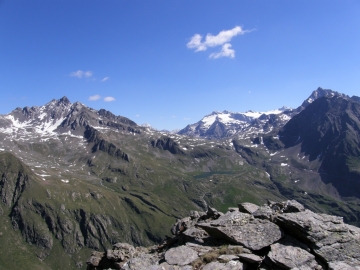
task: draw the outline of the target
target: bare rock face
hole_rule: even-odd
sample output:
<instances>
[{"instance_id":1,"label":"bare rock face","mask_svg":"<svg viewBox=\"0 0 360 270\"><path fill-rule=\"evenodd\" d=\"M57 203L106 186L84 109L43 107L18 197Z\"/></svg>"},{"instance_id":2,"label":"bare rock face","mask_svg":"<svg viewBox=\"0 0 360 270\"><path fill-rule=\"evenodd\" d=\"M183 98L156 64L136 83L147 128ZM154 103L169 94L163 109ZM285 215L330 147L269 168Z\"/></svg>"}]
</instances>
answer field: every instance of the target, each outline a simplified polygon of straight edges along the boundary
<instances>
[{"instance_id":1,"label":"bare rock face","mask_svg":"<svg viewBox=\"0 0 360 270\"><path fill-rule=\"evenodd\" d=\"M241 245L252 250L259 250L279 240L282 236L282 231L277 225L267 220L255 219L252 215L239 212L229 212L213 222L201 224L197 224L197 226L203 229L211 236L215 238L225 239L232 243Z\"/></svg>"},{"instance_id":2,"label":"bare rock face","mask_svg":"<svg viewBox=\"0 0 360 270\"><path fill-rule=\"evenodd\" d=\"M229 269L236 270L251 269L276 270L286 269L303 270L335 270L360 269L360 228L345 224L341 217L318 214L305 209L299 202L293 200L281 202L269 202L261 207L248 203L239 204L239 210L232 208L224 214L209 206L207 213L192 211L189 217L178 219L171 230L175 236L166 240L162 245L150 248L136 247L123 243L118 243L105 252L93 252L87 263L89 270L115 269L130 270L184 270L197 269L208 270L219 269L224 270Z\"/></svg>"},{"instance_id":3,"label":"bare rock face","mask_svg":"<svg viewBox=\"0 0 360 270\"><path fill-rule=\"evenodd\" d=\"M296 213L285 213L276 217L275 222L284 229L287 233L309 245L318 257L327 262L331 262L342 261L354 267L359 266L360 268L360 229L356 227L344 224L342 218L323 214L317 214L307 210Z\"/></svg>"}]
</instances>

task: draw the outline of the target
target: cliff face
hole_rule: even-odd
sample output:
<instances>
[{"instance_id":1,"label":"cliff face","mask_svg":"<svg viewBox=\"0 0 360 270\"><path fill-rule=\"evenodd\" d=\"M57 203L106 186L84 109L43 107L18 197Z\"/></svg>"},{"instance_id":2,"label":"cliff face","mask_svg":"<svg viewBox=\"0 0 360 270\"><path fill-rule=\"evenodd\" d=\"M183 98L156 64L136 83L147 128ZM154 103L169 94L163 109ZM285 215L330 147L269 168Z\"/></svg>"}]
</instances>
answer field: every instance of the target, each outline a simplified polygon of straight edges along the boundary
<instances>
[{"instance_id":1,"label":"cliff face","mask_svg":"<svg viewBox=\"0 0 360 270\"><path fill-rule=\"evenodd\" d=\"M315 213L306 209L298 201L291 200L277 203L269 201L267 205L259 206L249 203L239 204L238 208L229 208L228 212L224 214L214 209L209 207L207 212L192 211L189 217L178 219L171 229L174 237L166 240L163 245L147 248L139 247L135 248L129 244L121 243L114 244L113 249L105 252L93 252L87 263L89 270L97 270L110 268L127 270L134 269L201 269L205 270L216 269L335 269L358 269L360 265L360 228L344 224L341 217Z\"/></svg>"}]
</instances>

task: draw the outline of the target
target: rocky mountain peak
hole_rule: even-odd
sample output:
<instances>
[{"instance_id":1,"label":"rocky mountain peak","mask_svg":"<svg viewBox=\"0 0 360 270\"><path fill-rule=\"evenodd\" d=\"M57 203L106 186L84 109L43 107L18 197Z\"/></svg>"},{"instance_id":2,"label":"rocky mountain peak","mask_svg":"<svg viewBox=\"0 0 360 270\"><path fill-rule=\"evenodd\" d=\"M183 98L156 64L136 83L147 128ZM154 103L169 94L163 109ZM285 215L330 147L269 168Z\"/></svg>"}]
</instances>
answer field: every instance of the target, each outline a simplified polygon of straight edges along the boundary
<instances>
[{"instance_id":1,"label":"rocky mountain peak","mask_svg":"<svg viewBox=\"0 0 360 270\"><path fill-rule=\"evenodd\" d=\"M67 105L71 104L71 103L67 97L65 96L63 96L60 100L59 98L58 105L64 104L63 105L67 106Z\"/></svg>"},{"instance_id":2,"label":"rocky mountain peak","mask_svg":"<svg viewBox=\"0 0 360 270\"><path fill-rule=\"evenodd\" d=\"M317 88L317 89L313 91L311 95L304 101L300 107L305 108L315 100L319 98L324 96L327 97L332 97L336 96L345 98L349 98L350 97L346 95L330 89L324 89L320 87Z\"/></svg>"}]
</instances>

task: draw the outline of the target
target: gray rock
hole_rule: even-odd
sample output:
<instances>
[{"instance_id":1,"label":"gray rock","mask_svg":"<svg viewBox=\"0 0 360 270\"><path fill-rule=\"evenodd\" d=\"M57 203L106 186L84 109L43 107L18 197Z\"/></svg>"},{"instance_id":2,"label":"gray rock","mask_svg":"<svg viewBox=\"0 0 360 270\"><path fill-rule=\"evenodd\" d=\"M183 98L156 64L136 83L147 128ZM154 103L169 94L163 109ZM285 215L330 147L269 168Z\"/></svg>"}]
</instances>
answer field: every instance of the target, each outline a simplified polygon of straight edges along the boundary
<instances>
[{"instance_id":1,"label":"gray rock","mask_svg":"<svg viewBox=\"0 0 360 270\"><path fill-rule=\"evenodd\" d=\"M223 214L223 213L216 210L216 209L209 206L208 205L207 216L207 217L212 219L216 219L225 214Z\"/></svg>"},{"instance_id":2,"label":"gray rock","mask_svg":"<svg viewBox=\"0 0 360 270\"><path fill-rule=\"evenodd\" d=\"M353 267L360 266L360 241L359 237L360 233L360 229L349 225L344 224L342 218L323 214L317 214L307 210L296 213L285 213L275 217L275 222L285 230L289 234L301 241L307 243L313 250L316 255L324 261L329 262L343 261Z\"/></svg>"},{"instance_id":3,"label":"gray rock","mask_svg":"<svg viewBox=\"0 0 360 270\"><path fill-rule=\"evenodd\" d=\"M198 258L198 253L191 248L186 246L178 246L180 247L173 248L169 250L165 253L165 259L168 264L173 265L178 265L183 266L189 264Z\"/></svg>"},{"instance_id":4,"label":"gray rock","mask_svg":"<svg viewBox=\"0 0 360 270\"><path fill-rule=\"evenodd\" d=\"M239 211L244 213L248 213L251 214L257 210L258 210L259 206L256 205L251 203L239 203L238 206Z\"/></svg>"},{"instance_id":5,"label":"gray rock","mask_svg":"<svg viewBox=\"0 0 360 270\"><path fill-rule=\"evenodd\" d=\"M238 212L229 212L218 219L209 223L205 223L197 224L197 226L203 229L211 236L215 238L226 240L232 243L242 245L252 250L259 250L279 240L283 236L281 229L275 224L267 220L255 219L249 214Z\"/></svg>"},{"instance_id":6,"label":"gray rock","mask_svg":"<svg viewBox=\"0 0 360 270\"><path fill-rule=\"evenodd\" d=\"M192 220L200 218L200 215L198 211L190 211L190 217Z\"/></svg>"},{"instance_id":7,"label":"gray rock","mask_svg":"<svg viewBox=\"0 0 360 270\"><path fill-rule=\"evenodd\" d=\"M202 239L208 238L209 236L207 232L201 229L195 227L191 227L187 229L183 232L183 235L187 236L188 241L194 240L195 241L200 241Z\"/></svg>"},{"instance_id":8,"label":"gray rock","mask_svg":"<svg viewBox=\"0 0 360 270\"><path fill-rule=\"evenodd\" d=\"M107 250L106 255L107 259L111 260L112 261L124 261L126 258L126 254L121 250Z\"/></svg>"},{"instance_id":9,"label":"gray rock","mask_svg":"<svg viewBox=\"0 0 360 270\"><path fill-rule=\"evenodd\" d=\"M307 267L310 269L315 269L318 265L315 260L315 256L311 254L305 250L299 247L288 246L278 243L271 245L271 250L268 255L271 261L281 268L290 269L298 267Z\"/></svg>"},{"instance_id":10,"label":"gray rock","mask_svg":"<svg viewBox=\"0 0 360 270\"><path fill-rule=\"evenodd\" d=\"M289 200L285 202L285 206L283 210L284 213L290 213L301 212L305 211L305 207L303 205L298 202L294 200Z\"/></svg>"},{"instance_id":11,"label":"gray rock","mask_svg":"<svg viewBox=\"0 0 360 270\"><path fill-rule=\"evenodd\" d=\"M329 263L329 270L349 270L360 269L360 267L355 267L355 268L349 265L344 262L333 262Z\"/></svg>"},{"instance_id":12,"label":"gray rock","mask_svg":"<svg viewBox=\"0 0 360 270\"><path fill-rule=\"evenodd\" d=\"M246 269L245 265L238 261L229 261L229 262L225 264L218 262L212 262L206 265L201 269L203 270L242 270Z\"/></svg>"},{"instance_id":13,"label":"gray rock","mask_svg":"<svg viewBox=\"0 0 360 270\"><path fill-rule=\"evenodd\" d=\"M93 266L98 266L104 254L105 253L101 252L93 251L90 258L86 261L87 264Z\"/></svg>"},{"instance_id":14,"label":"gray rock","mask_svg":"<svg viewBox=\"0 0 360 270\"><path fill-rule=\"evenodd\" d=\"M225 263L226 263L232 260L239 260L239 257L235 255L221 255L217 258L218 260L219 261Z\"/></svg>"},{"instance_id":15,"label":"gray rock","mask_svg":"<svg viewBox=\"0 0 360 270\"><path fill-rule=\"evenodd\" d=\"M158 261L158 257L153 255L153 254L140 253L139 255L131 259L125 264L124 265L122 269L125 270L146 270L157 269L158 265L157 266Z\"/></svg>"},{"instance_id":16,"label":"gray rock","mask_svg":"<svg viewBox=\"0 0 360 270\"><path fill-rule=\"evenodd\" d=\"M257 255L253 254L247 254L243 253L245 254L239 254L238 256L241 261L244 261L249 263L253 263L260 264L263 260L263 258Z\"/></svg>"},{"instance_id":17,"label":"gray rock","mask_svg":"<svg viewBox=\"0 0 360 270\"><path fill-rule=\"evenodd\" d=\"M182 219L178 219L174 225L172 226L171 231L173 235L177 235L185 231L188 227L189 229L192 222L190 217L186 217Z\"/></svg>"},{"instance_id":18,"label":"gray rock","mask_svg":"<svg viewBox=\"0 0 360 270\"><path fill-rule=\"evenodd\" d=\"M213 248L209 246L201 245L194 243L189 242L185 244L187 245L185 246L187 246L196 251L200 256L213 250Z\"/></svg>"},{"instance_id":19,"label":"gray rock","mask_svg":"<svg viewBox=\"0 0 360 270\"><path fill-rule=\"evenodd\" d=\"M212 262L210 263L205 265L202 269L203 270L220 270L224 269L225 265L225 264L217 262Z\"/></svg>"},{"instance_id":20,"label":"gray rock","mask_svg":"<svg viewBox=\"0 0 360 270\"><path fill-rule=\"evenodd\" d=\"M257 209L257 210L252 213L255 218L263 219L272 220L272 219L275 214L275 213L272 208L269 207L271 206L262 206Z\"/></svg>"},{"instance_id":21,"label":"gray rock","mask_svg":"<svg viewBox=\"0 0 360 270\"><path fill-rule=\"evenodd\" d=\"M233 260L226 263L224 270L245 270L247 268L246 265L239 261L235 261Z\"/></svg>"}]
</instances>

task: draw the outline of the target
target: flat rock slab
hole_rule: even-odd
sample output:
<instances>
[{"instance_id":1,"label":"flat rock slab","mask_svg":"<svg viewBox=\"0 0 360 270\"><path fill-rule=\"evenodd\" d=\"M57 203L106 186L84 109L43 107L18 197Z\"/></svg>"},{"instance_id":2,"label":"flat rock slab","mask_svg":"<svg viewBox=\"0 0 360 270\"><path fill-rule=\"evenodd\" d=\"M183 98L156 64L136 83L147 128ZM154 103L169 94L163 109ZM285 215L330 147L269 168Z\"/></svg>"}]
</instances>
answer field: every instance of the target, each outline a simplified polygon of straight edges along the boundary
<instances>
[{"instance_id":1,"label":"flat rock slab","mask_svg":"<svg viewBox=\"0 0 360 270\"><path fill-rule=\"evenodd\" d=\"M284 245L278 243L275 244L271 245L271 250L268 255L271 261L275 263L279 267L287 269L298 268L303 269L301 268L315 269L318 265L315 259L315 256L311 254L305 250L299 247Z\"/></svg>"},{"instance_id":2,"label":"flat rock slab","mask_svg":"<svg viewBox=\"0 0 360 270\"><path fill-rule=\"evenodd\" d=\"M201 269L203 270L242 270L246 269L243 263L242 263L238 261L229 261L228 263L224 264L225 263L216 262L212 262L206 265Z\"/></svg>"},{"instance_id":3,"label":"flat rock slab","mask_svg":"<svg viewBox=\"0 0 360 270\"><path fill-rule=\"evenodd\" d=\"M190 264L192 262L198 258L198 253L191 248L186 246L178 246L180 247L173 248L169 250L165 253L165 259L168 264L173 265L177 265L182 266Z\"/></svg>"},{"instance_id":4,"label":"flat rock slab","mask_svg":"<svg viewBox=\"0 0 360 270\"><path fill-rule=\"evenodd\" d=\"M198 223L197 226L205 230L208 234L214 238L225 239L235 244L239 244L252 250L259 250L264 247L269 246L280 239L283 235L279 226L267 220L255 219L252 215L239 212L229 212L216 220L209 223Z\"/></svg>"},{"instance_id":5,"label":"flat rock slab","mask_svg":"<svg viewBox=\"0 0 360 270\"><path fill-rule=\"evenodd\" d=\"M257 255L253 254L239 254L238 256L240 260L250 263L255 263L260 264L263 260L263 258Z\"/></svg>"},{"instance_id":6,"label":"flat rock slab","mask_svg":"<svg viewBox=\"0 0 360 270\"><path fill-rule=\"evenodd\" d=\"M238 208L240 212L247 213L251 214L257 210L258 210L259 206L256 205L252 203L248 203L244 202L246 203L240 203L238 204Z\"/></svg>"}]
</instances>

